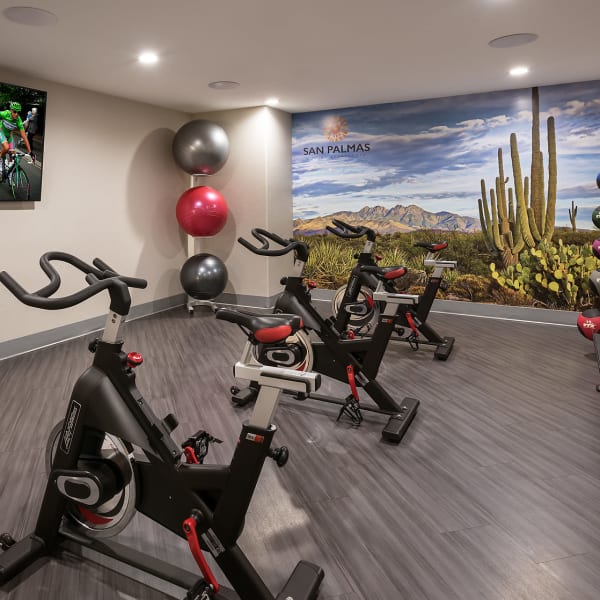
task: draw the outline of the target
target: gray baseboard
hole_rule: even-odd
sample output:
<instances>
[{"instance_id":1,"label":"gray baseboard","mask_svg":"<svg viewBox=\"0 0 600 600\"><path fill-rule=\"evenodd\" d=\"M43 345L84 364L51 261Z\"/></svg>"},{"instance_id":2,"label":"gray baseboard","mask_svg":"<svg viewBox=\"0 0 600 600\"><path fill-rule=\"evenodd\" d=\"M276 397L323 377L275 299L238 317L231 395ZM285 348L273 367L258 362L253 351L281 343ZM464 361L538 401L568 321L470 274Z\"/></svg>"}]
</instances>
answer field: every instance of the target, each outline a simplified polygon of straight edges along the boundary
<instances>
[{"instance_id":1,"label":"gray baseboard","mask_svg":"<svg viewBox=\"0 0 600 600\"><path fill-rule=\"evenodd\" d=\"M547 324L576 326L579 312L574 311L553 310L541 308L521 307L447 300L435 300L433 305L432 312L437 312L485 318Z\"/></svg>"},{"instance_id":2,"label":"gray baseboard","mask_svg":"<svg viewBox=\"0 0 600 600\"><path fill-rule=\"evenodd\" d=\"M104 327L107 315L103 315L42 332L25 336L17 339L0 342L0 360L21 354L97 331ZM132 307L128 320L140 318L185 304L185 295L181 294L176 296L169 297L138 305Z\"/></svg>"},{"instance_id":3,"label":"gray baseboard","mask_svg":"<svg viewBox=\"0 0 600 600\"><path fill-rule=\"evenodd\" d=\"M576 326L577 317L579 313L572 311L551 310L542 308L521 307L479 303L465 301L443 300L435 299L431 312L436 312L461 315L474 317L521 321L528 322ZM335 291L323 289L316 289L311 292L312 301L319 303L330 303Z\"/></svg>"},{"instance_id":4,"label":"gray baseboard","mask_svg":"<svg viewBox=\"0 0 600 600\"><path fill-rule=\"evenodd\" d=\"M275 301L279 293L269 297L263 297L251 295L247 295L232 293L223 293L214 299L209 301L194 300L191 296L187 298L188 306L214 305L235 306L242 308L246 307L252 309L269 309L274 306Z\"/></svg>"}]
</instances>

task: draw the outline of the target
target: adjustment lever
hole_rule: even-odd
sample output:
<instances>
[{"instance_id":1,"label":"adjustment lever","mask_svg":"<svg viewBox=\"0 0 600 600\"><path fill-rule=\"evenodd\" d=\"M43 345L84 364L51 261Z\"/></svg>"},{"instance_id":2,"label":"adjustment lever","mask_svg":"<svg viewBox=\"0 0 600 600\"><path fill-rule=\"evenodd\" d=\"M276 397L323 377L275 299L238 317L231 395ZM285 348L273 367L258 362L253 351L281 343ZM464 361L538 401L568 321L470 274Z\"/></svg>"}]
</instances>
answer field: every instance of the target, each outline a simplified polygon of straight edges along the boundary
<instances>
[{"instance_id":1,"label":"adjustment lever","mask_svg":"<svg viewBox=\"0 0 600 600\"><path fill-rule=\"evenodd\" d=\"M281 468L288 462L289 456L289 449L285 446L280 447L269 450L268 455L271 458L276 462L277 466Z\"/></svg>"},{"instance_id":2,"label":"adjustment lever","mask_svg":"<svg viewBox=\"0 0 600 600\"><path fill-rule=\"evenodd\" d=\"M189 591L184 600L213 600L219 591L220 586L203 554L198 536L197 527L198 523L201 519L201 514L194 508L191 515L183 523L183 530L186 537L192 554L201 571L203 578L196 583Z\"/></svg>"},{"instance_id":3,"label":"adjustment lever","mask_svg":"<svg viewBox=\"0 0 600 600\"><path fill-rule=\"evenodd\" d=\"M0 535L0 549L5 550L6 550L16 543L13 537L8 533L4 533Z\"/></svg>"}]
</instances>

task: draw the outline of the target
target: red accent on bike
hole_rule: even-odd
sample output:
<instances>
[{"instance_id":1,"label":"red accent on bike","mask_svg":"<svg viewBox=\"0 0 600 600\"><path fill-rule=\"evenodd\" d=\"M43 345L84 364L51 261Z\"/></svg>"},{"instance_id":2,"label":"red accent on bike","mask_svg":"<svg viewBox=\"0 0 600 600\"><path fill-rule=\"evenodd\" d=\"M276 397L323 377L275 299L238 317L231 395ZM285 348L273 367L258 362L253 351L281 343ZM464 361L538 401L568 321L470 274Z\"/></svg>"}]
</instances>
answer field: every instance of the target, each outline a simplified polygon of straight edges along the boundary
<instances>
[{"instance_id":1,"label":"red accent on bike","mask_svg":"<svg viewBox=\"0 0 600 600\"><path fill-rule=\"evenodd\" d=\"M89 523L95 525L102 525L110 523L113 520L110 518L102 517L82 506L78 504L77 508L80 513L85 519Z\"/></svg>"},{"instance_id":2,"label":"red accent on bike","mask_svg":"<svg viewBox=\"0 0 600 600\"><path fill-rule=\"evenodd\" d=\"M351 390L353 396L358 403L359 397L355 379L354 369L352 365L347 365L346 369L348 380Z\"/></svg>"},{"instance_id":3,"label":"red accent on bike","mask_svg":"<svg viewBox=\"0 0 600 600\"><path fill-rule=\"evenodd\" d=\"M204 578L213 588L215 593L219 592L220 587L205 558L202 552L198 538L196 528L196 520L194 517L190 517L183 521L183 529L187 539L191 552L199 567Z\"/></svg>"},{"instance_id":4,"label":"red accent on bike","mask_svg":"<svg viewBox=\"0 0 600 600\"><path fill-rule=\"evenodd\" d=\"M389 280L391 279L395 279L404 275L407 271L406 267L401 267L399 268L385 273L384 277Z\"/></svg>"},{"instance_id":5,"label":"red accent on bike","mask_svg":"<svg viewBox=\"0 0 600 600\"><path fill-rule=\"evenodd\" d=\"M378 254L377 253L374 257L375 261L377 262L381 260L382 260L383 256Z\"/></svg>"},{"instance_id":6,"label":"red accent on bike","mask_svg":"<svg viewBox=\"0 0 600 600\"><path fill-rule=\"evenodd\" d=\"M273 343L286 339L292 332L290 325L281 325L274 327L266 328L259 330L254 333L256 340L262 343Z\"/></svg>"},{"instance_id":7,"label":"red accent on bike","mask_svg":"<svg viewBox=\"0 0 600 600\"><path fill-rule=\"evenodd\" d=\"M127 363L130 368L135 368L143 363L143 358L141 354L136 352L130 352L127 356Z\"/></svg>"},{"instance_id":8,"label":"red accent on bike","mask_svg":"<svg viewBox=\"0 0 600 600\"><path fill-rule=\"evenodd\" d=\"M370 295L366 295L365 298L367 303L369 307L369 309L372 309L374 305L374 301L372 296Z\"/></svg>"},{"instance_id":9,"label":"red accent on bike","mask_svg":"<svg viewBox=\"0 0 600 600\"><path fill-rule=\"evenodd\" d=\"M186 463L189 464L199 464L199 462L191 446L186 446L183 450L184 454L186 458Z\"/></svg>"},{"instance_id":10,"label":"red accent on bike","mask_svg":"<svg viewBox=\"0 0 600 600\"><path fill-rule=\"evenodd\" d=\"M596 309L588 309L578 316L577 321L577 326L581 334L588 339L592 340L594 335L600 330L600 312Z\"/></svg>"},{"instance_id":11,"label":"red accent on bike","mask_svg":"<svg viewBox=\"0 0 600 600\"><path fill-rule=\"evenodd\" d=\"M352 330L348 330L346 333L346 338L349 339L355 339L355 332Z\"/></svg>"},{"instance_id":12,"label":"red accent on bike","mask_svg":"<svg viewBox=\"0 0 600 600\"><path fill-rule=\"evenodd\" d=\"M416 336L418 336L418 330L411 314L409 313L405 313L405 317L411 329L415 335Z\"/></svg>"},{"instance_id":13,"label":"red accent on bike","mask_svg":"<svg viewBox=\"0 0 600 600\"><path fill-rule=\"evenodd\" d=\"M307 283L307 287L312 290L313 289L317 288L318 286L316 282L312 280L309 280Z\"/></svg>"},{"instance_id":14,"label":"red accent on bike","mask_svg":"<svg viewBox=\"0 0 600 600\"><path fill-rule=\"evenodd\" d=\"M442 243L435 244L433 245L432 250L434 252L438 252L446 248L447 248L448 244L447 242L440 242Z\"/></svg>"}]
</instances>

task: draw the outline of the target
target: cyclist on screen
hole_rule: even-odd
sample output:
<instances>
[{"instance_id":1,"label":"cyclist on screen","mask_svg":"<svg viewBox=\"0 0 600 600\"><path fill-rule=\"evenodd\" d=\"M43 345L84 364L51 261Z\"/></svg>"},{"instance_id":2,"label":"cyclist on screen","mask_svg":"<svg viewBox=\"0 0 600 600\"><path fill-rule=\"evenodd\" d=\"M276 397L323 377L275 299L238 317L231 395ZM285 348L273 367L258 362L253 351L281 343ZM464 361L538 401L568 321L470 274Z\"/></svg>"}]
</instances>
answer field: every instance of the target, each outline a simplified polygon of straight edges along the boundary
<instances>
[{"instance_id":1,"label":"cyclist on screen","mask_svg":"<svg viewBox=\"0 0 600 600\"><path fill-rule=\"evenodd\" d=\"M10 102L9 110L0 111L0 143L1 147L0 156L0 160L2 160L10 148L11 136L18 132L23 140L29 154L31 154L31 148L25 132L24 125L19 115L22 105L18 102Z\"/></svg>"}]
</instances>

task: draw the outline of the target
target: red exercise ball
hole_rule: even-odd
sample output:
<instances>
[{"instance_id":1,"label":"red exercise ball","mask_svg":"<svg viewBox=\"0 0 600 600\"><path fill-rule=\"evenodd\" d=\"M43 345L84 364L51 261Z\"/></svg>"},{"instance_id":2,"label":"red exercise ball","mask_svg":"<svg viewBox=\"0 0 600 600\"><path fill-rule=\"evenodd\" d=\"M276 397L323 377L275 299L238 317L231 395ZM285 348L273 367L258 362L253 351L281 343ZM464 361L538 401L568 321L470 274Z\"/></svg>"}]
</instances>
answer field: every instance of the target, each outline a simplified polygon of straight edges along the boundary
<instances>
[{"instance_id":1,"label":"red exercise ball","mask_svg":"<svg viewBox=\"0 0 600 600\"><path fill-rule=\"evenodd\" d=\"M207 186L198 186L191 188L184 192L177 203L176 212L177 220L184 231L191 236L212 236L219 232L224 226L227 218L228 210L224 197L216 190Z\"/></svg>"}]
</instances>

